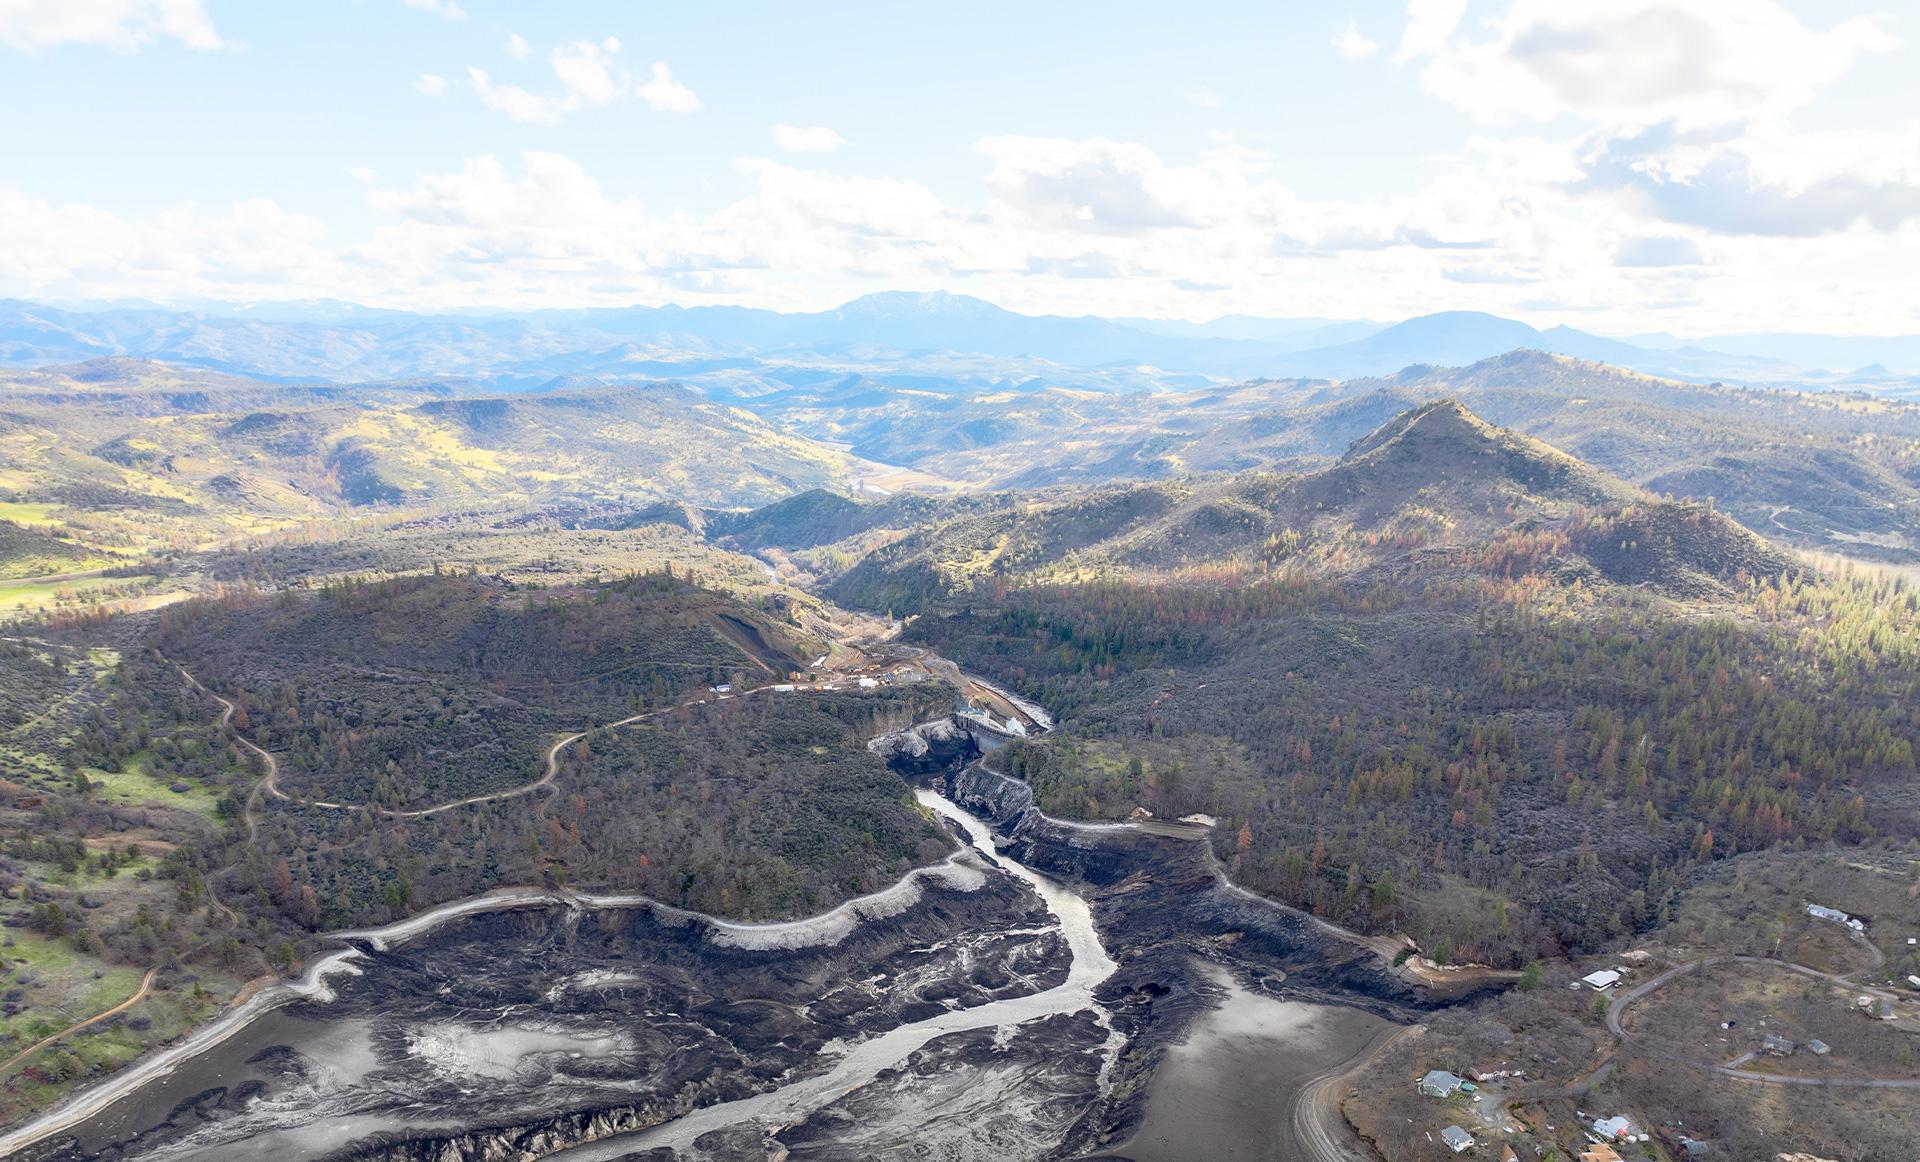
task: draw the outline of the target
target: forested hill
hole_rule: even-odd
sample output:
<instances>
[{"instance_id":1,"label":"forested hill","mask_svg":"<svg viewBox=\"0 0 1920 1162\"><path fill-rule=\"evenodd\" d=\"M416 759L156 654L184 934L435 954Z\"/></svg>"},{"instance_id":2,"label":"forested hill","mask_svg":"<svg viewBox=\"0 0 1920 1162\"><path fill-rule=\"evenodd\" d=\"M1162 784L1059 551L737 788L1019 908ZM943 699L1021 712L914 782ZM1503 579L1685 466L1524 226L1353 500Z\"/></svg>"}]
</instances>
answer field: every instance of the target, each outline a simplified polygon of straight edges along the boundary
<instances>
[{"instance_id":1,"label":"forested hill","mask_svg":"<svg viewBox=\"0 0 1920 1162\"><path fill-rule=\"evenodd\" d=\"M347 580L310 592L246 593L174 606L161 613L155 645L240 706L236 717L257 742L280 755L285 789L308 798L409 808L514 786L539 777L551 735L683 700L716 683L766 681L802 666L820 647L796 628L662 571L576 592L529 591L479 576L414 576L371 582Z\"/></svg>"},{"instance_id":2,"label":"forested hill","mask_svg":"<svg viewBox=\"0 0 1920 1162\"><path fill-rule=\"evenodd\" d=\"M1398 415L1355 443L1333 467L1303 476L1257 472L1042 494L1030 501L928 525L872 552L831 586L838 600L874 608L919 608L942 597L1009 585L1145 578L1237 584L1289 571L1360 584L1412 577L1425 583L1462 575L1509 578L1543 574L1562 582L1648 586L1677 595L1721 595L1747 578L1793 570L1792 559L1704 505L1658 499L1531 438L1488 425L1453 401L1440 401Z\"/></svg>"},{"instance_id":3,"label":"forested hill","mask_svg":"<svg viewBox=\"0 0 1920 1162\"><path fill-rule=\"evenodd\" d=\"M1735 853L1783 844L1867 842L1920 827L1910 792L1920 712L1920 595L1902 580L1822 577L1705 505L1659 500L1533 440L1489 426L1453 403L1403 413L1356 443L1332 469L1304 476L1253 474L1042 495L1010 509L937 523L871 552L832 588L843 600L915 615L907 631L970 667L1018 686L1061 712L1063 730L1005 756L1049 812L1116 819L1134 810L1218 815L1217 846L1237 880L1346 923L1408 931L1440 957L1513 963L1566 950L1593 949L1660 920L1691 869Z\"/></svg>"}]
</instances>

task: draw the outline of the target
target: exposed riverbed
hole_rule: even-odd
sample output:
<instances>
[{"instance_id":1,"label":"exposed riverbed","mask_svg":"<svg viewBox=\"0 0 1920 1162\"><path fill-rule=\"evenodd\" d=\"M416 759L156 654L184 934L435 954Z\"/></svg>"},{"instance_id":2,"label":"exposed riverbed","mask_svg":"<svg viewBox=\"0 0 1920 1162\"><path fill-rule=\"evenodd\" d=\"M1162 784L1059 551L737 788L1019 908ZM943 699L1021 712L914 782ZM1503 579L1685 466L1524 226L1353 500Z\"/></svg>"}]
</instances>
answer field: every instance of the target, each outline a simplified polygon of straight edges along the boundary
<instances>
[{"instance_id":1,"label":"exposed riverbed","mask_svg":"<svg viewBox=\"0 0 1920 1162\"><path fill-rule=\"evenodd\" d=\"M1012 860L1000 860L1001 866L1037 893L1064 933L1072 959L1066 979L1054 988L969 1009L951 1011L899 1027L848 1050L830 1071L774 1091L704 1109L653 1129L570 1150L558 1155L574 1162L598 1162L661 1146L685 1150L712 1133L731 1142L740 1135L724 1133L731 1127L750 1126L769 1134L798 1123L828 1103L871 1082L884 1069L894 1067L936 1038L982 1029L1007 1030L1047 1017L1090 1011L1111 1035L1105 1010L1099 1006L1092 990L1116 970L1094 927L1088 905L1080 896ZM909 1088L879 1116L893 1115L895 1126L875 1134L875 1110L867 1112L863 1136L869 1139L895 1137L895 1146L912 1142L919 1118L917 1094ZM932 790L917 790L918 801L962 825L975 847L990 857L995 854L991 834L984 824ZM1100 1050L1118 1053L1117 1036L1102 1037Z\"/></svg>"},{"instance_id":2,"label":"exposed riverbed","mask_svg":"<svg viewBox=\"0 0 1920 1162\"><path fill-rule=\"evenodd\" d=\"M1217 967L1208 974L1221 993L1213 1009L1194 1022L1183 1039L1169 1047L1154 1077L1139 1129L1116 1153L1136 1162L1180 1162L1200 1158L1232 1162L1311 1162L1315 1157L1295 1138L1295 1101L1306 1082L1340 1065L1393 1025L1359 1009L1284 1000L1250 991Z\"/></svg>"},{"instance_id":3,"label":"exposed riverbed","mask_svg":"<svg viewBox=\"0 0 1920 1162\"><path fill-rule=\"evenodd\" d=\"M558 896L529 888L449 905L382 929L338 934L353 945L316 966L300 988L285 990L0 1143L37 1162L89 1159L366 1158L414 1159L839 1158L903 1155L1008 1162L1124 1150L1140 1159L1177 1157L1180 1144L1210 1133L1208 1156L1291 1159L1286 1128L1259 1099L1281 1101L1394 1018L1426 1003L1361 944L1223 883L1201 829L1074 825L1039 815L1022 785L984 769L978 736L958 720L889 736L874 748L917 784L916 798L966 837L967 848L885 890L807 920L758 925L723 922L634 897Z\"/></svg>"}]
</instances>

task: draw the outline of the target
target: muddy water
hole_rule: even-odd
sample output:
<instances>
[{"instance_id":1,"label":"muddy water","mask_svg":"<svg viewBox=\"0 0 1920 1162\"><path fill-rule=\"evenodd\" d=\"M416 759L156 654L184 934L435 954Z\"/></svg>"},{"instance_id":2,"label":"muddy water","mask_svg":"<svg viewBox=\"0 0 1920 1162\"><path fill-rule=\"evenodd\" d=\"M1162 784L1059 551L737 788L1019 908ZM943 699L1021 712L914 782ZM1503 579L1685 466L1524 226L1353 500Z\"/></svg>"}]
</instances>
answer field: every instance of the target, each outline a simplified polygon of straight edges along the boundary
<instances>
[{"instance_id":1,"label":"muddy water","mask_svg":"<svg viewBox=\"0 0 1920 1162\"><path fill-rule=\"evenodd\" d=\"M1060 923L1074 960L1066 982L1052 989L967 1010L950 1011L916 1023L901 1026L850 1048L830 1071L753 1097L706 1107L656 1128L588 1144L552 1156L575 1162L618 1159L632 1152L661 1147L684 1149L712 1131L752 1124L769 1131L799 1122L809 1114L874 1079L883 1070L896 1066L937 1037L971 1030L1015 1026L1054 1015L1093 1010L1109 1032L1107 1068L1120 1045L1092 991L1117 968L1100 941L1085 900L1060 884L996 853L986 825L936 792L920 789L915 796L924 805L961 824L977 849L996 858L1006 870L1032 887Z\"/></svg>"},{"instance_id":2,"label":"muddy water","mask_svg":"<svg viewBox=\"0 0 1920 1162\"><path fill-rule=\"evenodd\" d=\"M1085 902L1044 878L978 853L992 850L986 828L943 799L927 793L922 801L964 821L973 844L888 888L804 921L758 925L719 922L630 897L565 897L522 891L463 901L385 928L354 934L376 953L341 952L294 989L294 1003L246 1013L64 1113L69 1140L50 1144L58 1159L312 1159L380 1133L464 1132L477 1125L540 1125L548 1117L620 1105L625 1095L676 1094L716 1076L721 1119L754 1112L726 1102L748 1085L769 1085L765 1109L809 1113L945 1032L1024 1026L1050 1015L1079 1013L1086 1026L1078 1038L1107 1066L1121 1043L1091 992L1115 967L1095 936ZM805 1091L750 1077L764 1066L766 1080L828 1074ZM845 946L854 977L819 976ZM757 998L768 1007L743 1025L733 1008ZM810 1029L833 1033L807 1050ZM818 977L822 992L791 992ZM17 1130L23 1140L60 1131Z\"/></svg>"},{"instance_id":3,"label":"muddy water","mask_svg":"<svg viewBox=\"0 0 1920 1162\"><path fill-rule=\"evenodd\" d=\"M1360 1010L1282 1000L1248 991L1220 969L1209 972L1224 994L1216 1007L1195 1023L1181 1042L1171 1046L1153 1078L1143 1122L1132 1138L1115 1154L1139 1162L1186 1162L1197 1157L1235 1162L1310 1162L1314 1155L1302 1149L1294 1129L1295 1100L1304 1086L1394 1027L1390 1023Z\"/></svg>"}]
</instances>

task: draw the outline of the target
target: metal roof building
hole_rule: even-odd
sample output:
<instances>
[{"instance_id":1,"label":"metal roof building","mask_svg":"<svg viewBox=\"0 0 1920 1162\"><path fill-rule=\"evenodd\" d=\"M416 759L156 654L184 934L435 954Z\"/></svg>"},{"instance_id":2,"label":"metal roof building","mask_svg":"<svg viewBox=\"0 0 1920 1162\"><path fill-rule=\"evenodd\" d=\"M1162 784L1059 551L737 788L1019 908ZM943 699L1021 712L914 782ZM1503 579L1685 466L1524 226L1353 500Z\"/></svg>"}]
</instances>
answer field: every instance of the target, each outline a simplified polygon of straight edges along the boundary
<instances>
[{"instance_id":1,"label":"metal roof building","mask_svg":"<svg viewBox=\"0 0 1920 1162\"><path fill-rule=\"evenodd\" d=\"M1418 1085L1419 1092L1428 1096L1443 1097L1450 1096L1459 1090L1462 1084L1462 1079L1451 1072L1437 1069L1430 1071L1419 1080Z\"/></svg>"}]
</instances>

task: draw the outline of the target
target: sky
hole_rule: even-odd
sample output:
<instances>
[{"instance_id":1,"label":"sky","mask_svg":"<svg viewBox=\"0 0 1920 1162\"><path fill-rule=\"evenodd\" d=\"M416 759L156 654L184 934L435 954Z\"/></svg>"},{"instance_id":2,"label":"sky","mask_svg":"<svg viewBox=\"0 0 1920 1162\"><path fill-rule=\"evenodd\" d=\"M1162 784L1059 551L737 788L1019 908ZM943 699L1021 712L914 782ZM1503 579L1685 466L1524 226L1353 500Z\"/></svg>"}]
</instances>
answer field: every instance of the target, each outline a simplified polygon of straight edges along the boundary
<instances>
[{"instance_id":1,"label":"sky","mask_svg":"<svg viewBox=\"0 0 1920 1162\"><path fill-rule=\"evenodd\" d=\"M1844 0L1416 0L1350 3L977 2L960 5L401 0L0 0L0 295L59 302L138 300L169 304L334 299L413 310L721 302L811 311L879 290L951 290L1025 312L1198 319L1227 315L1393 319L1465 308L1614 334L1779 331L1904 335L1920 328L1920 0L1863 6Z\"/></svg>"}]
</instances>

